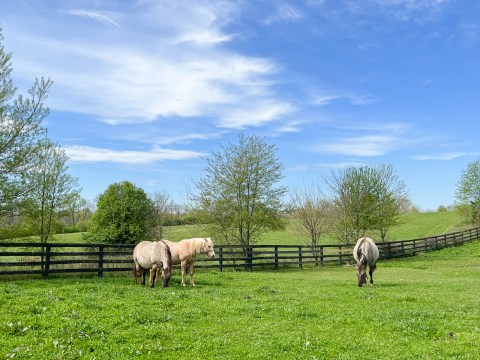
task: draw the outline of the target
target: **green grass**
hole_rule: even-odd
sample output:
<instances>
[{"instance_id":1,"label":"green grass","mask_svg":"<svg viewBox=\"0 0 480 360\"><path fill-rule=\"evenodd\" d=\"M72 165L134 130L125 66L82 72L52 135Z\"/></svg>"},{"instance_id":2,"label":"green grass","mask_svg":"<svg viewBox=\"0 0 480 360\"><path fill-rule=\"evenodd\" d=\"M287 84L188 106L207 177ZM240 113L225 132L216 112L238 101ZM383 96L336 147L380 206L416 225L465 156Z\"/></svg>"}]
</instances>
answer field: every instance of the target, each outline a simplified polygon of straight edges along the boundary
<instances>
[{"instance_id":1,"label":"green grass","mask_svg":"<svg viewBox=\"0 0 480 360\"><path fill-rule=\"evenodd\" d=\"M199 271L196 275L197 288L181 288L178 271L174 273L171 287L151 289L133 285L131 278L117 275L101 279L94 277L55 277L48 279L2 279L0 283L0 358L31 359L267 359L477 359L479 355L480 331L480 242L470 244L405 259L379 262L374 287L357 288L354 267L333 267L261 272L233 272Z\"/></svg>"}]
</instances>

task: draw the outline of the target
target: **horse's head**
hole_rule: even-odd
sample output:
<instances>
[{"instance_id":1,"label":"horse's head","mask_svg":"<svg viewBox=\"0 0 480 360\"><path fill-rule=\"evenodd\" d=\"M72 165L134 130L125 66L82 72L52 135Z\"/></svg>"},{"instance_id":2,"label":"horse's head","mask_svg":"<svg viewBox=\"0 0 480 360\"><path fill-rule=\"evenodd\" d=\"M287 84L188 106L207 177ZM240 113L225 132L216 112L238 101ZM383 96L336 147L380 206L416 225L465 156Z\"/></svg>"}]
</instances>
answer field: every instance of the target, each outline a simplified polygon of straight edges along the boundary
<instances>
[{"instance_id":1,"label":"horse's head","mask_svg":"<svg viewBox=\"0 0 480 360\"><path fill-rule=\"evenodd\" d=\"M214 245L211 239L209 238L204 238L205 241L204 242L203 249L204 251L209 257L214 258L215 256Z\"/></svg>"},{"instance_id":2,"label":"horse's head","mask_svg":"<svg viewBox=\"0 0 480 360\"><path fill-rule=\"evenodd\" d=\"M168 286L171 276L171 269L169 266L168 268L164 268L162 271L162 287L164 288Z\"/></svg>"},{"instance_id":3,"label":"horse's head","mask_svg":"<svg viewBox=\"0 0 480 360\"><path fill-rule=\"evenodd\" d=\"M364 285L362 284L366 284L367 275L366 272L366 264L364 264L360 262L355 267L357 272L358 282L358 286L361 287Z\"/></svg>"}]
</instances>

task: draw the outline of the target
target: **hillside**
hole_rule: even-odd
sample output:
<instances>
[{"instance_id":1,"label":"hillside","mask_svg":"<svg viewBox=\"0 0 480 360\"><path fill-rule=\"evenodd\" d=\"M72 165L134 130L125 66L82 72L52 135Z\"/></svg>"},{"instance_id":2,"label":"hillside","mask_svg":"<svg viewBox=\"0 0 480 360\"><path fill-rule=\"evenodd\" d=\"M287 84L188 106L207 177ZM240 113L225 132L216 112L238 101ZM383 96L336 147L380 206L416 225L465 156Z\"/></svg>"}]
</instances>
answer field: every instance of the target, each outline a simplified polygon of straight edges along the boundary
<instances>
[{"instance_id":1,"label":"hillside","mask_svg":"<svg viewBox=\"0 0 480 360\"><path fill-rule=\"evenodd\" d=\"M462 223L462 218L455 212L427 212L423 213L412 213L401 215L401 224L391 229L387 235L387 241L405 240L430 236L453 232L469 228ZM292 244L292 245L304 243L304 239L295 229L290 222L284 231L273 231L265 233L258 244ZM205 227L201 225L185 225L181 226L168 227L165 233L165 237L174 241L178 241L185 238L198 237L206 237L210 236L213 240L221 240L214 234L209 234ZM55 236L58 242L82 242L81 234L63 234ZM337 243L337 240L331 237L325 236L321 241L322 244L328 244ZM379 238L374 234L367 234L375 239Z\"/></svg>"}]
</instances>

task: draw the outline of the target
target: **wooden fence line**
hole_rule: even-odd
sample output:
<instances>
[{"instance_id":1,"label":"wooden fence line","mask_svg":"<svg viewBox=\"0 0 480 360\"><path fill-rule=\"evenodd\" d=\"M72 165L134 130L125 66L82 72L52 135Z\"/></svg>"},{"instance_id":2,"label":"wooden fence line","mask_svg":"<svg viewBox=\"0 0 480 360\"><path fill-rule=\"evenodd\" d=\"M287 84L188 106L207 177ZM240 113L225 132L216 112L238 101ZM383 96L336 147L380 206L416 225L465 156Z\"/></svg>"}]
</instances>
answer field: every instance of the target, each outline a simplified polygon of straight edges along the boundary
<instances>
[{"instance_id":1,"label":"wooden fence line","mask_svg":"<svg viewBox=\"0 0 480 360\"><path fill-rule=\"evenodd\" d=\"M99 277L108 272L116 272L133 271L132 253L134 245L105 244L39 243L0 243L0 275L38 274L47 279L50 274L69 273L96 273ZM233 245L220 245L215 247L216 255L214 260L201 255L197 260L195 268L214 268L222 271L229 268L242 269L251 271L255 268L272 268L278 271L280 267L291 266L297 266L301 268L308 264L322 266L334 264L338 265L353 264L353 244L340 244L336 245L321 245L314 247L303 245L253 245L249 246ZM480 228L473 228L468 230L435 236L409 240L378 243L381 259L389 259L399 257L412 256L420 252L426 252L459 245L480 239Z\"/></svg>"}]
</instances>

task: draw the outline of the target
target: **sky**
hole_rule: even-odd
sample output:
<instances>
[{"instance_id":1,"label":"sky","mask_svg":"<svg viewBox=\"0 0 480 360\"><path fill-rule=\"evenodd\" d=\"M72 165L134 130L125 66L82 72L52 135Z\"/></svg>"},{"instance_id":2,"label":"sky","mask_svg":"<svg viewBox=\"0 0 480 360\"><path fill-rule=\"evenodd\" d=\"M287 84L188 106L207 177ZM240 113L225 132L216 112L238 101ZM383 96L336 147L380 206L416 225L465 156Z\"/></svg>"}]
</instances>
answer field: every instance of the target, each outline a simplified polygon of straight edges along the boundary
<instances>
[{"instance_id":1,"label":"sky","mask_svg":"<svg viewBox=\"0 0 480 360\"><path fill-rule=\"evenodd\" d=\"M316 184L337 169L353 166L391 164L406 186L413 204L425 212L453 204L458 181L467 165L480 157L480 3L476 1L432 0L251 0L247 1L175 0L102 1L98 0L0 0L0 25L3 29L5 51L12 53L13 79L19 94L25 94L36 78L47 77L54 81L46 103L51 112L44 122L52 140L58 142L69 156L69 173L78 178L83 197L92 201L111 184L128 180L149 193L162 192L178 203L186 203L194 180L204 177L207 158L230 144L237 144L239 132L260 136L269 144L274 144L283 169L282 185L295 188Z\"/></svg>"}]
</instances>

